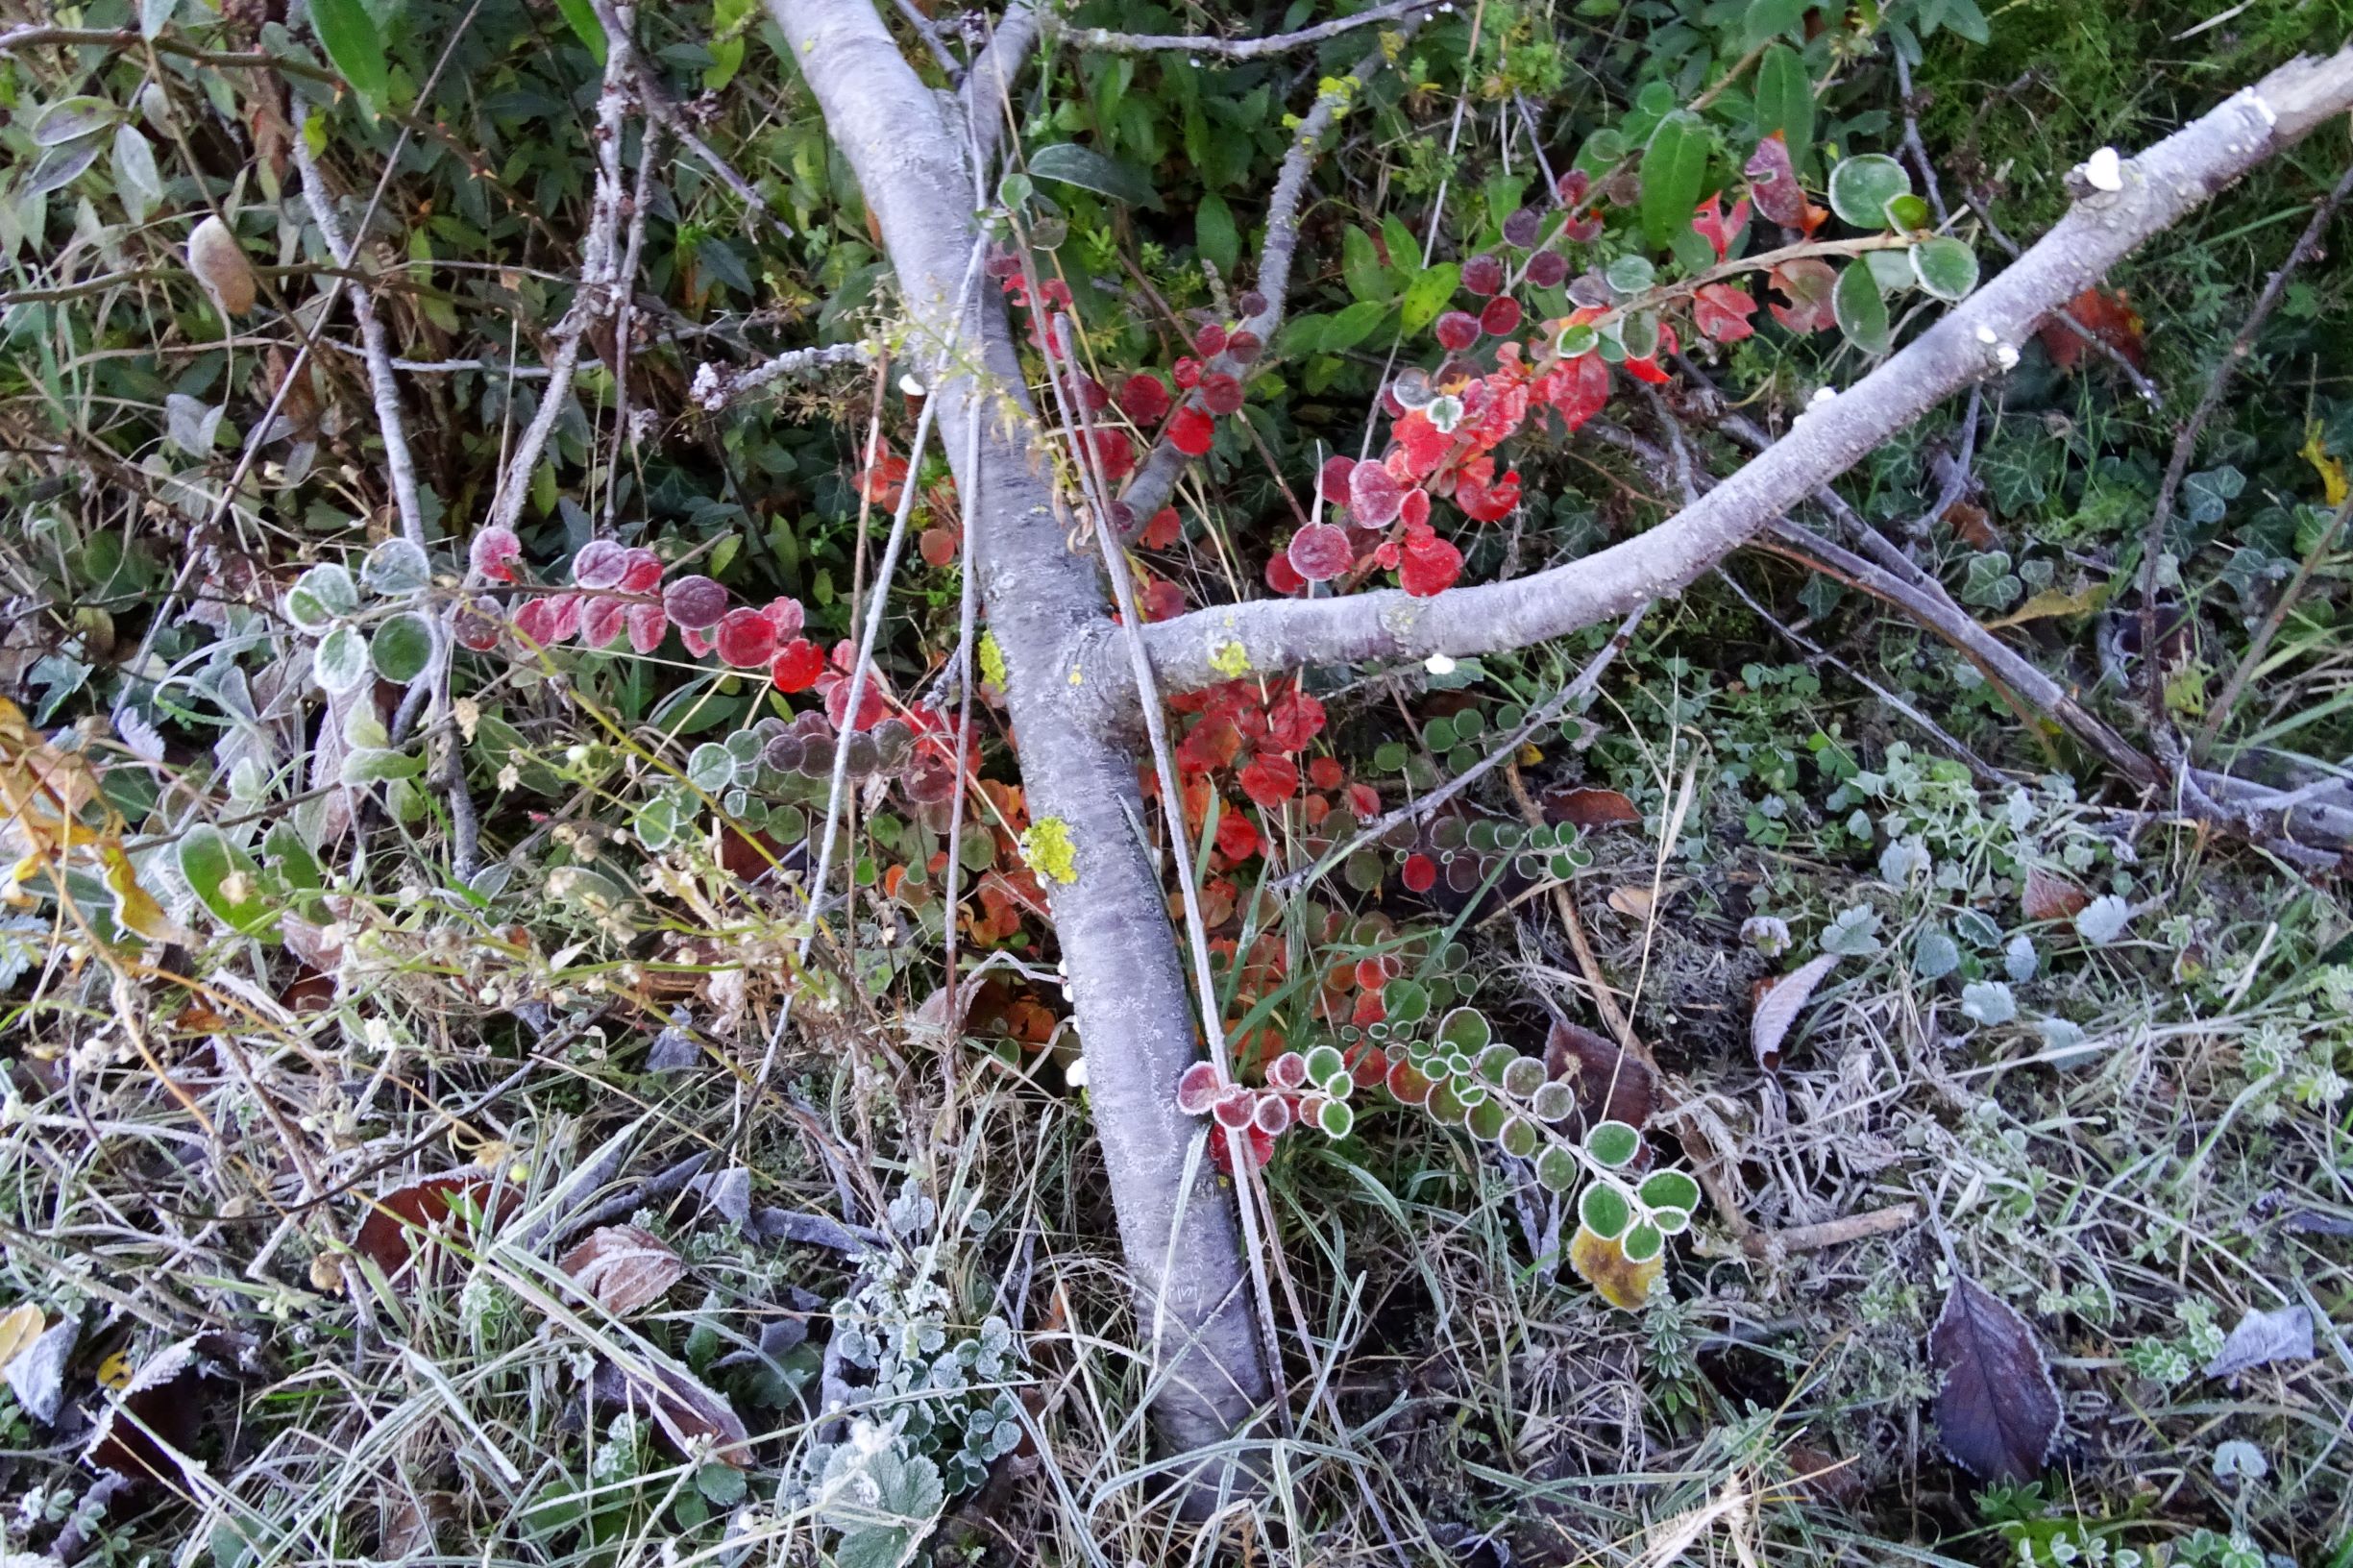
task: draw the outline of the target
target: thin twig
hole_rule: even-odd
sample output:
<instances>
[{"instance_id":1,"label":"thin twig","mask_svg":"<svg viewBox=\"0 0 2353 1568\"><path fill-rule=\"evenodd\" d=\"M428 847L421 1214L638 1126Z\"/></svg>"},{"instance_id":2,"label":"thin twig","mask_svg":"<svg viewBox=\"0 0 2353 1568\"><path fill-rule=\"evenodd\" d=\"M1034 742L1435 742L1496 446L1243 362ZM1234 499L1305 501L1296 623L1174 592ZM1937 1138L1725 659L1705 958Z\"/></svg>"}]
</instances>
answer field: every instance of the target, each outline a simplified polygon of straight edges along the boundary
<instances>
[{"instance_id":1,"label":"thin twig","mask_svg":"<svg viewBox=\"0 0 2353 1568\"><path fill-rule=\"evenodd\" d=\"M1320 43L1361 28L1411 16L1436 9L1445 0L1390 0L1364 12L1285 34L1250 38L1227 38L1212 35L1168 35L1125 33L1100 28L1071 30L1065 35L1066 41L1082 51L1110 53L1180 52L1230 61L1255 60Z\"/></svg>"},{"instance_id":2,"label":"thin twig","mask_svg":"<svg viewBox=\"0 0 2353 1568\"><path fill-rule=\"evenodd\" d=\"M2159 645L2157 591L2159 564L2176 500L2198 441L2295 272L2317 251L2327 226L2353 188L2353 165L2349 165L2335 186L2317 203L2314 214L2277 269L2271 273L2254 306L2215 367L2205 392L2177 435L2164 477L2143 531L2138 617L2144 675L2143 699L2152 728L2169 724L2165 706L2165 663Z\"/></svg>"}]
</instances>

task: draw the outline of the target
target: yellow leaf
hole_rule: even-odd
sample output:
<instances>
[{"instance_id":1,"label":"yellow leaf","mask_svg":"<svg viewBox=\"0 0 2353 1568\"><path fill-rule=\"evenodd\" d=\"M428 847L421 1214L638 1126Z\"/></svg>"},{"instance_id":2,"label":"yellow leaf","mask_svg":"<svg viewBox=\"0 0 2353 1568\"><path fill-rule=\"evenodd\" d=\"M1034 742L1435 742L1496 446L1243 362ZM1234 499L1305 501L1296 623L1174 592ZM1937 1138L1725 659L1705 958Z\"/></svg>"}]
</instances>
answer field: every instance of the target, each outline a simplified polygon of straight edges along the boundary
<instances>
[{"instance_id":1,"label":"yellow leaf","mask_svg":"<svg viewBox=\"0 0 2353 1568\"><path fill-rule=\"evenodd\" d=\"M4 1368L43 1333L46 1327L45 1315L37 1306L27 1302L0 1317L0 1368Z\"/></svg>"},{"instance_id":2,"label":"yellow leaf","mask_svg":"<svg viewBox=\"0 0 2353 1568\"><path fill-rule=\"evenodd\" d=\"M100 856L105 869L105 883L116 898L115 922L125 930L152 941L176 941L184 934L156 899L138 885L132 862L118 841L110 838L101 845Z\"/></svg>"},{"instance_id":3,"label":"yellow leaf","mask_svg":"<svg viewBox=\"0 0 2353 1568\"><path fill-rule=\"evenodd\" d=\"M2048 588L2033 595L2011 614L1987 624L1990 629L1998 629L2044 619L2087 615L2097 610L2107 596L2109 584L2100 581L2072 593Z\"/></svg>"},{"instance_id":4,"label":"yellow leaf","mask_svg":"<svg viewBox=\"0 0 2353 1568\"><path fill-rule=\"evenodd\" d=\"M95 1372L98 1383L105 1387L119 1390L127 1386L134 1373L127 1350L117 1350L106 1358Z\"/></svg>"},{"instance_id":5,"label":"yellow leaf","mask_svg":"<svg viewBox=\"0 0 2353 1568\"><path fill-rule=\"evenodd\" d=\"M2327 504L2333 507L2342 505L2353 491L2353 486L2349 486L2346 465L2343 460L2329 453L2323 443L2320 423L2316 420L2308 423L2307 440L2298 453L2317 471L2322 481Z\"/></svg>"},{"instance_id":6,"label":"yellow leaf","mask_svg":"<svg viewBox=\"0 0 2353 1568\"><path fill-rule=\"evenodd\" d=\"M1639 1264L1629 1262L1618 1239L1604 1237L1581 1225L1571 1242L1569 1257L1573 1267L1605 1300L1624 1311L1640 1310L1663 1271L1663 1255Z\"/></svg>"}]
</instances>

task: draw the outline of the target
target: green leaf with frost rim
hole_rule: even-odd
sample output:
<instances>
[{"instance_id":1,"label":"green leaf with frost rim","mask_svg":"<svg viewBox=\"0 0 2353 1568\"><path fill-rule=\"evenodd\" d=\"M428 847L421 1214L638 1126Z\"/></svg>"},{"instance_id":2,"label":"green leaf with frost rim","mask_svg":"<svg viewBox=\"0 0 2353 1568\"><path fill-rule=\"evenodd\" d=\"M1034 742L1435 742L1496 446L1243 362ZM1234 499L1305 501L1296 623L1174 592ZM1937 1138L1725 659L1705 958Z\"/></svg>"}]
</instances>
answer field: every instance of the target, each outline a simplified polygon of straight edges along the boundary
<instances>
[{"instance_id":1,"label":"green leaf with frost rim","mask_svg":"<svg viewBox=\"0 0 2353 1568\"><path fill-rule=\"evenodd\" d=\"M1851 263L1841 274L1833 292L1833 310L1838 327L1848 341L1863 352L1875 356L1886 353L1892 345L1892 327L1883 296L1869 265L1861 259Z\"/></svg>"},{"instance_id":2,"label":"green leaf with frost rim","mask_svg":"<svg viewBox=\"0 0 2353 1568\"><path fill-rule=\"evenodd\" d=\"M1963 240L1942 236L1923 240L1911 248L1910 258L1913 272L1922 288L1933 297L1955 303L1967 297L1976 286L1980 270L1974 253Z\"/></svg>"},{"instance_id":3,"label":"green leaf with frost rim","mask_svg":"<svg viewBox=\"0 0 2353 1568\"><path fill-rule=\"evenodd\" d=\"M1889 226L1888 203L1912 191L1909 176L1896 159L1881 154L1862 154L1844 159L1832 169L1827 186L1831 208L1843 221L1859 229L1879 230Z\"/></svg>"}]
</instances>

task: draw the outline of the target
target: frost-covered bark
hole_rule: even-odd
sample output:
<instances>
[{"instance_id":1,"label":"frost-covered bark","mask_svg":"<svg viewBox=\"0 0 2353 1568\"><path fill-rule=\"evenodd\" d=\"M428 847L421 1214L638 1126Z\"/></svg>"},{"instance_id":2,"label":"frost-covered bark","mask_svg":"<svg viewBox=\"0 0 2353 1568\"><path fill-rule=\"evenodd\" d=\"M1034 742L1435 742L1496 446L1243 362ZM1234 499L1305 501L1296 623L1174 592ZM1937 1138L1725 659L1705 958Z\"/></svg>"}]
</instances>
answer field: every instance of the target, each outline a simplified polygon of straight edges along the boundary
<instances>
[{"instance_id":1,"label":"frost-covered bark","mask_svg":"<svg viewBox=\"0 0 2353 1568\"><path fill-rule=\"evenodd\" d=\"M1683 586L1953 392L2007 367L2035 327L2124 257L2260 162L2353 105L2353 48L2325 60L2293 61L2122 165L2120 190L2084 189L2071 212L2010 267L1860 381L1807 410L1781 439L1700 502L1655 528L1575 562L1511 581L1455 589L1422 600L1392 590L1313 600L1270 600L1197 611L1147 627L1147 643L1163 693L1199 689L1244 672L1268 675L1309 665L1481 654L1527 647L1626 614L1634 606ZM1124 652L1098 628L1069 658L1091 689L1107 694Z\"/></svg>"},{"instance_id":2,"label":"frost-covered bark","mask_svg":"<svg viewBox=\"0 0 2353 1568\"><path fill-rule=\"evenodd\" d=\"M1087 628L1108 625L1108 603L1096 566L1068 551L1053 506L1045 442L1030 406L1001 303L991 290L961 325L954 297L973 240L974 188L963 106L921 86L869 0L767 0L879 226L908 308L926 345L947 345L963 370L935 387L945 449L956 463L982 600L1008 670L1007 697L1032 824L1059 820L1075 850L1068 879L1042 874L1070 982L1093 1110L1144 1332L1153 1338L1157 1422L1168 1446L1181 1452L1223 1441L1244 1428L1269 1395L1230 1196L1207 1171L1185 1180L1198 1122L1176 1112L1174 1083L1198 1053L1190 1003L1164 902L1160 871L1147 850L1134 752L1098 729L1070 723L1066 695L1072 672L1057 655ZM1002 112L983 101L976 119ZM995 76L985 61L974 80Z\"/></svg>"}]
</instances>

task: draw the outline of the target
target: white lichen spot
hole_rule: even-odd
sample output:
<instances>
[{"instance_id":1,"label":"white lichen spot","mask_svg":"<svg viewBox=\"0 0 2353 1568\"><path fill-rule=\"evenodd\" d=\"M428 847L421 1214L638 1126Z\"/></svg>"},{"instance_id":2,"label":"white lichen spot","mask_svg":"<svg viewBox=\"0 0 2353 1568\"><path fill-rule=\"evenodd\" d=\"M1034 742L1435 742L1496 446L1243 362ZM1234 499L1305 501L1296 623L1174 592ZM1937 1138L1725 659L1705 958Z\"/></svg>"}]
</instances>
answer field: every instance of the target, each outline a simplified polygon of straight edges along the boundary
<instances>
[{"instance_id":1,"label":"white lichen spot","mask_svg":"<svg viewBox=\"0 0 2353 1568\"><path fill-rule=\"evenodd\" d=\"M2002 370L2006 371L2016 367L2020 360L2020 351L2015 345L2005 342L1997 345L1995 356L1997 362Z\"/></svg>"},{"instance_id":2,"label":"white lichen spot","mask_svg":"<svg viewBox=\"0 0 2353 1568\"><path fill-rule=\"evenodd\" d=\"M1980 324L1975 330L1975 337L1979 343L1989 346L1995 345L1998 341L1998 335L1990 326Z\"/></svg>"},{"instance_id":3,"label":"white lichen spot","mask_svg":"<svg viewBox=\"0 0 2353 1568\"><path fill-rule=\"evenodd\" d=\"M1443 676L1451 674L1457 669L1457 661L1450 656L1443 653L1433 653L1424 662L1425 669L1431 675Z\"/></svg>"},{"instance_id":4,"label":"white lichen spot","mask_svg":"<svg viewBox=\"0 0 2353 1568\"><path fill-rule=\"evenodd\" d=\"M2114 192L2122 189L2121 159L2116 148L2104 146L2092 154L2083 166L2086 182L2099 191Z\"/></svg>"},{"instance_id":5,"label":"white lichen spot","mask_svg":"<svg viewBox=\"0 0 2353 1568\"><path fill-rule=\"evenodd\" d=\"M1835 388L1826 384L1817 388L1810 400L1810 406L1821 407L1832 402L1838 395Z\"/></svg>"},{"instance_id":6,"label":"white lichen spot","mask_svg":"<svg viewBox=\"0 0 2353 1568\"><path fill-rule=\"evenodd\" d=\"M911 398L920 398L926 395L926 388L923 382L912 374L906 374L901 377L898 385L903 394Z\"/></svg>"},{"instance_id":7,"label":"white lichen spot","mask_svg":"<svg viewBox=\"0 0 2353 1568\"><path fill-rule=\"evenodd\" d=\"M2264 117L2267 127L2275 127L2278 122L2277 113L2261 94L2250 89L2248 95L2256 110Z\"/></svg>"}]
</instances>

